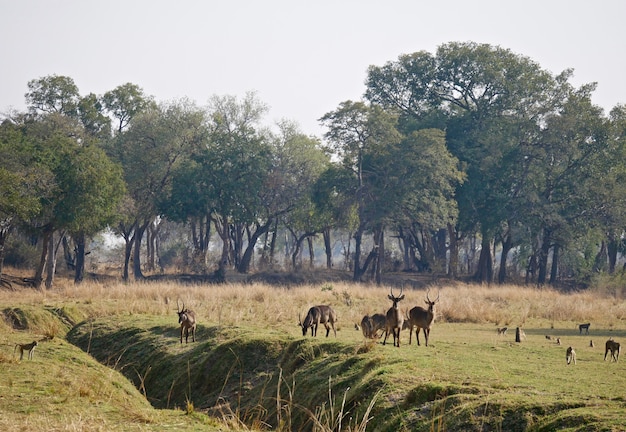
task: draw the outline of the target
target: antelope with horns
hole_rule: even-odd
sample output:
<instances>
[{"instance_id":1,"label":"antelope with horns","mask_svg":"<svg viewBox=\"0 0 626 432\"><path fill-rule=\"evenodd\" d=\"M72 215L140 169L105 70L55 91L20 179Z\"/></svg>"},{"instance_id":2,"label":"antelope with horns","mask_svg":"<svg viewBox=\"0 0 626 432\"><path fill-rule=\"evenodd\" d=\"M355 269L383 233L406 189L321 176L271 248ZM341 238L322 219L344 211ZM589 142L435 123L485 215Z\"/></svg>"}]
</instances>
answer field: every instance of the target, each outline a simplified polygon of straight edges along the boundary
<instances>
[{"instance_id":1,"label":"antelope with horns","mask_svg":"<svg viewBox=\"0 0 626 432\"><path fill-rule=\"evenodd\" d=\"M387 296L393 303L392 307L387 311L386 318L386 324L385 337L383 343L385 346L389 332L393 333L394 346L399 347L400 345L400 333L404 322L404 318L398 307L399 302L404 299L404 294L402 294L403 289L401 287L400 295L396 297L393 292L393 288L391 288L391 293Z\"/></svg>"},{"instance_id":2,"label":"antelope with horns","mask_svg":"<svg viewBox=\"0 0 626 432\"><path fill-rule=\"evenodd\" d=\"M439 300L439 291L437 298L433 301L430 300L429 295L429 289L426 294L426 298L425 302L428 306L427 310L419 306L410 309L408 319L409 323L408 327L409 331L409 344L411 344L412 335L414 326L416 328L415 333L418 346L420 345L419 336L420 329L423 329L425 340L425 345L428 346L428 342L431 326L436 316L434 306Z\"/></svg>"},{"instance_id":3,"label":"antelope with horns","mask_svg":"<svg viewBox=\"0 0 626 432\"><path fill-rule=\"evenodd\" d=\"M310 327L312 336L316 336L319 324L323 324L326 328L326 337L329 337L330 328L332 327L336 338L335 322L338 320L335 312L329 305L318 305L310 308L303 323L299 315L299 325L302 329L302 335L306 336L308 330Z\"/></svg>"},{"instance_id":4,"label":"antelope with horns","mask_svg":"<svg viewBox=\"0 0 626 432\"><path fill-rule=\"evenodd\" d=\"M185 343L188 343L188 338L190 330L192 335L192 342L195 342L196 321L195 312L185 308L184 301L181 310L178 299L177 302L177 311L179 318L178 322L181 325L180 330L180 342L182 345L183 336L183 332L185 336Z\"/></svg>"}]
</instances>

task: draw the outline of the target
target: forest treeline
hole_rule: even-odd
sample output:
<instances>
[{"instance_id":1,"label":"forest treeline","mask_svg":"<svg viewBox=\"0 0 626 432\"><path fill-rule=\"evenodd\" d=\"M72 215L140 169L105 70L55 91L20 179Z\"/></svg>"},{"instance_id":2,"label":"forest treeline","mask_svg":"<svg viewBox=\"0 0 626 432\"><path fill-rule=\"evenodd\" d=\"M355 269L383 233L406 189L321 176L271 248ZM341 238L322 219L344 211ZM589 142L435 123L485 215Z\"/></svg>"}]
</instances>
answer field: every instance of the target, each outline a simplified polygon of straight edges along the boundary
<instances>
[{"instance_id":1,"label":"forest treeline","mask_svg":"<svg viewBox=\"0 0 626 432\"><path fill-rule=\"evenodd\" d=\"M159 265L162 228L171 222L186 229L186 268L221 279L227 271L247 272L282 265L285 252L293 269L300 268L304 249L313 254L312 238L322 239L328 268L341 258L357 280L378 280L393 265L405 271L437 271L456 277L470 273L477 282L506 282L514 276L536 284L554 283L564 277L583 282L597 272L615 273L625 247L626 203L626 105L619 104L607 114L591 100L596 84L571 85L572 69L554 75L529 58L498 46L468 42L443 44L433 53L419 51L367 70L363 100L343 102L319 119L326 131L322 137L306 136L293 121L263 124L268 108L252 91L241 98L215 95L203 107L188 98L158 103L137 85L128 82L101 95L82 95L71 77L50 75L27 82L26 111L4 114L0 128L0 270L7 250L22 242L37 246L40 256L32 278L37 287L53 285L58 254L73 268L77 283L84 277L86 244L106 227L125 240L122 277L141 279ZM333 257L333 237L340 233L348 238L342 257ZM390 257L391 241L397 255Z\"/></svg>"}]
</instances>

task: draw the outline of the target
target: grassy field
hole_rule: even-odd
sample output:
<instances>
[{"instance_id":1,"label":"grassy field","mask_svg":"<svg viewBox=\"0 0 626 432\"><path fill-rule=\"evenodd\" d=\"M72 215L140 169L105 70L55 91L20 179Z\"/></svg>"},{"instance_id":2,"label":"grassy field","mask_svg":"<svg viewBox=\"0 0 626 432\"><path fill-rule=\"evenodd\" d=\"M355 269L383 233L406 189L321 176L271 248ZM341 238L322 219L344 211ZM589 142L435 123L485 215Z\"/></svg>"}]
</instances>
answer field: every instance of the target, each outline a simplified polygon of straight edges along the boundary
<instances>
[{"instance_id":1,"label":"grassy field","mask_svg":"<svg viewBox=\"0 0 626 432\"><path fill-rule=\"evenodd\" d=\"M403 331L401 348L366 340L353 326L366 313L384 312L390 305L389 288L339 283L283 288L261 285L190 286L170 283L128 284L65 283L50 291L0 291L0 311L8 318L0 323L0 429L13 430L28 426L37 430L300 430L453 431L457 430L546 431L556 430L615 431L626 430L625 363L604 361L604 342L611 337L620 342L626 341L626 303L620 299L590 292L564 294L551 290L512 286L432 285L430 297L441 296L429 346L408 345L408 334ZM332 304L339 316L337 337L303 338L297 320L312 304ZM180 346L175 303L179 298L200 317L196 343ZM13 358L13 344L53 338L38 345L33 361ZM425 290L405 289L401 310L424 304ZM565 365L565 351L568 346L576 348L577 365ZM577 324L591 322L590 335L579 335ZM517 344L514 339L516 326L523 329L527 337ZM496 327L509 327L507 335L498 335Z\"/></svg>"}]
</instances>

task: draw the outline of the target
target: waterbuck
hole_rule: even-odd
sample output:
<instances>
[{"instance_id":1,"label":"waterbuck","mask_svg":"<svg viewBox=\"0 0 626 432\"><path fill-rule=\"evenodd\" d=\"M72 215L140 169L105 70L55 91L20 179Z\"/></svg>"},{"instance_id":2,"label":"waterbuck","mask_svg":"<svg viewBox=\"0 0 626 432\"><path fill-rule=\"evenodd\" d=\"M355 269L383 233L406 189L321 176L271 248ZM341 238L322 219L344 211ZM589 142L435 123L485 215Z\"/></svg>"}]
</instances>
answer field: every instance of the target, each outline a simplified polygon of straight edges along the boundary
<instances>
[{"instance_id":1,"label":"waterbuck","mask_svg":"<svg viewBox=\"0 0 626 432\"><path fill-rule=\"evenodd\" d=\"M179 318L178 322L181 325L180 330L180 342L182 345L183 336L183 332L185 336L185 343L189 343L188 342L189 331L191 330L192 338L192 342L195 342L196 319L195 312L185 308L184 301L181 310L178 299L177 302L177 311Z\"/></svg>"},{"instance_id":2,"label":"waterbuck","mask_svg":"<svg viewBox=\"0 0 626 432\"><path fill-rule=\"evenodd\" d=\"M335 312L329 305L318 305L310 308L303 323L299 315L299 325L302 329L302 335L306 336L308 330L310 327L312 336L316 336L319 324L323 324L326 328L326 337L329 337L330 328L332 327L336 338L335 322L338 320Z\"/></svg>"},{"instance_id":3,"label":"waterbuck","mask_svg":"<svg viewBox=\"0 0 626 432\"><path fill-rule=\"evenodd\" d=\"M391 288L391 293L387 296L393 303L392 307L387 311L386 318L386 322L385 337L383 343L385 346L389 332L393 333L394 346L399 347L400 345L400 333L404 322L404 318L398 307L398 302L404 299L404 295L402 293L403 290L401 286L401 291L398 297L394 296L393 292L393 288Z\"/></svg>"},{"instance_id":4,"label":"waterbuck","mask_svg":"<svg viewBox=\"0 0 626 432\"><path fill-rule=\"evenodd\" d=\"M621 351L621 348L620 343L618 343L611 338L606 342L605 347L605 352L604 359L605 361L610 350L611 356L608 361L613 361L617 362Z\"/></svg>"},{"instance_id":5,"label":"waterbuck","mask_svg":"<svg viewBox=\"0 0 626 432\"><path fill-rule=\"evenodd\" d=\"M409 344L411 344L413 330L414 326L416 328L415 333L418 346L420 345L419 336L420 329L422 329L425 337L425 345L428 346L428 342L431 326L436 316L434 308L435 304L439 301L439 292L437 298L432 302L429 297L429 289L426 294L426 298L425 302L428 306L427 310L417 305L409 311L408 322L409 320Z\"/></svg>"},{"instance_id":6,"label":"waterbuck","mask_svg":"<svg viewBox=\"0 0 626 432\"><path fill-rule=\"evenodd\" d=\"M362 320L360 325L363 333L364 337L372 339L379 338L382 333L379 333L379 331L384 331L386 326L386 316L382 314L378 313L373 315L365 315Z\"/></svg>"}]
</instances>

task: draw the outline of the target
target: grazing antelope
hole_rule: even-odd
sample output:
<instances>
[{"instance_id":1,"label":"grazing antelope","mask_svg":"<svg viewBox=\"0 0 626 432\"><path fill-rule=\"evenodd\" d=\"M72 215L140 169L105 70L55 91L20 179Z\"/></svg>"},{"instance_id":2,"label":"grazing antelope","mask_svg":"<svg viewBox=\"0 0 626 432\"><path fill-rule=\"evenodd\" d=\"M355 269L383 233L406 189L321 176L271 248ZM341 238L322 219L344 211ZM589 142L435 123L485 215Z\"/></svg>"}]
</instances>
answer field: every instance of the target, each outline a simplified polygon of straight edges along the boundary
<instances>
[{"instance_id":1,"label":"grazing antelope","mask_svg":"<svg viewBox=\"0 0 626 432\"><path fill-rule=\"evenodd\" d=\"M393 293L393 288L391 288L391 292L388 297L393 303L392 307L387 312L386 316L385 337L383 343L385 346L389 332L393 333L394 346L399 347L400 345L400 333L404 322L404 318L398 307L398 303L406 297L402 293L403 289L401 288L400 296L396 297Z\"/></svg>"},{"instance_id":2,"label":"grazing antelope","mask_svg":"<svg viewBox=\"0 0 626 432\"><path fill-rule=\"evenodd\" d=\"M318 305L310 308L303 323L299 315L299 325L302 329L302 335L306 336L308 328L311 328L311 335L316 337L318 325L323 323L326 328L326 337L329 337L330 328L332 327L336 338L335 322L338 320L335 312L329 305Z\"/></svg>"},{"instance_id":3,"label":"grazing antelope","mask_svg":"<svg viewBox=\"0 0 626 432\"><path fill-rule=\"evenodd\" d=\"M180 342L182 345L183 336L183 332L185 336L185 343L188 343L188 338L190 330L192 335L192 342L195 342L196 321L195 312L185 308L184 301L181 310L178 299L177 302L177 311L179 318L178 322L181 325L180 330Z\"/></svg>"},{"instance_id":4,"label":"grazing antelope","mask_svg":"<svg viewBox=\"0 0 626 432\"><path fill-rule=\"evenodd\" d=\"M372 338L373 336L373 324L370 315L366 315L362 318L360 327L365 338Z\"/></svg>"},{"instance_id":5,"label":"grazing antelope","mask_svg":"<svg viewBox=\"0 0 626 432\"><path fill-rule=\"evenodd\" d=\"M587 324L580 324L578 325L579 329L579 334L582 334L583 330L585 330L587 335L588 333L589 335L589 331L590 323L585 323Z\"/></svg>"},{"instance_id":6,"label":"grazing antelope","mask_svg":"<svg viewBox=\"0 0 626 432\"><path fill-rule=\"evenodd\" d=\"M611 352L611 356L610 361L613 360L616 362L618 361L621 350L621 347L619 343L610 338L606 343L605 346L605 353L604 360L606 360L607 355L609 351Z\"/></svg>"},{"instance_id":7,"label":"grazing antelope","mask_svg":"<svg viewBox=\"0 0 626 432\"><path fill-rule=\"evenodd\" d=\"M20 360L22 360L23 359L24 351L28 351L28 359L32 361L34 353L35 348L38 344L38 341L34 341L28 344L16 344L14 350L14 356L16 352L16 350L19 350L20 356Z\"/></svg>"},{"instance_id":8,"label":"grazing antelope","mask_svg":"<svg viewBox=\"0 0 626 432\"><path fill-rule=\"evenodd\" d=\"M573 360L574 365L575 363L576 365L576 354L574 349L571 346L567 348L566 353L566 362L568 366Z\"/></svg>"},{"instance_id":9,"label":"grazing antelope","mask_svg":"<svg viewBox=\"0 0 626 432\"><path fill-rule=\"evenodd\" d=\"M429 289L426 294L426 298L425 302L428 306L427 309L417 306L411 309L408 316L409 324L409 344L411 344L413 328L416 328L415 333L418 346L420 345L419 336L420 329L422 329L425 337L425 345L428 346L428 342L431 326L436 316L434 308L435 304L439 301L439 292L437 298L433 301L429 299ZM498 334L506 334L507 328L502 329L498 329Z\"/></svg>"}]
</instances>

